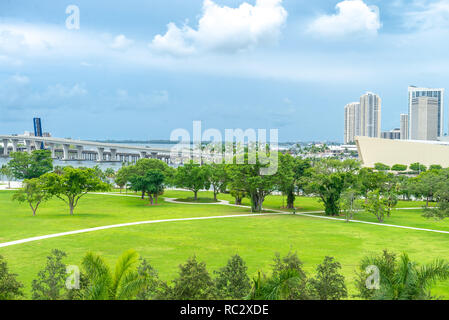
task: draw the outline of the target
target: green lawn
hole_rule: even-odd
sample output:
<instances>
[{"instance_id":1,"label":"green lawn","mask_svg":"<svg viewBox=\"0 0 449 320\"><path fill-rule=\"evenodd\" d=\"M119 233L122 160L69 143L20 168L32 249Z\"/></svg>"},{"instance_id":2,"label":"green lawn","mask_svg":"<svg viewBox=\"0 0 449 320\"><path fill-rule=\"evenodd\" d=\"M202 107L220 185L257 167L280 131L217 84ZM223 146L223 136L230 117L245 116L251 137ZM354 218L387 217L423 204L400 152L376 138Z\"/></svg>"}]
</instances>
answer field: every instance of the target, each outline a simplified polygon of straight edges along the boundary
<instances>
[{"instance_id":1,"label":"green lawn","mask_svg":"<svg viewBox=\"0 0 449 320\"><path fill-rule=\"evenodd\" d=\"M209 220L186 221L144 225L113 229L43 240L4 248L0 248L0 254L6 257L13 272L18 273L28 292L32 280L45 263L45 258L54 247L68 252L67 264L79 264L84 254L90 250L103 254L111 264L125 250L133 248L150 260L165 281L171 279L176 275L178 265L194 254L201 260L206 262L210 271L219 269L232 254L239 253L248 264L250 274L255 275L258 269L269 271L275 251L285 255L292 247L304 262L306 271L312 273L314 268L326 255L333 256L342 264L350 292L354 293L353 280L356 265L364 255L380 251L385 248L398 252L407 251L413 259L420 262L429 262L436 257L449 258L449 235L321 219L290 215L245 217ZM29 207L11 201L12 192L3 190L0 194L0 242L59 232L118 223L171 218L231 215L248 213L248 209L213 204L209 205L174 204L161 201L159 205L151 207L137 197L123 197L107 195L88 195L81 201L73 217L69 216L68 210L61 200L53 200L43 205L36 217L32 217ZM449 230L449 221L437 222L423 218L419 209L395 211L385 223ZM322 210L316 198L298 198L296 204L303 211ZM265 205L266 209L279 209L282 205L282 196L269 196ZM433 293L449 298L449 283L439 283ZM165 196L172 198L188 198L192 193L180 191L167 191ZM402 207L420 207L421 203L400 203ZM359 213L356 218L375 221L365 213ZM210 192L203 192L200 197L211 198ZM232 200L229 195L220 195L219 199Z\"/></svg>"}]
</instances>

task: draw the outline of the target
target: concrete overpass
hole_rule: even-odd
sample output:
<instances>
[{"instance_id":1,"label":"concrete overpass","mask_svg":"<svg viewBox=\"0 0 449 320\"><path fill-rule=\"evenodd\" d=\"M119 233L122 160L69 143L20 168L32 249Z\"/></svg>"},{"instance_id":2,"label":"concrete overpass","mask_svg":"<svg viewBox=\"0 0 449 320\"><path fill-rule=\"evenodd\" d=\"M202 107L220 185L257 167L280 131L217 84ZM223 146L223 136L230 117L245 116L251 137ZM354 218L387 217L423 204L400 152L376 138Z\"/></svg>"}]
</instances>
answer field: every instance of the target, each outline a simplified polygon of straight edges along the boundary
<instances>
[{"instance_id":1,"label":"concrete overpass","mask_svg":"<svg viewBox=\"0 0 449 320\"><path fill-rule=\"evenodd\" d=\"M49 137L42 137L19 135L0 135L0 141L3 145L3 156L7 157L10 152L25 151L30 153L41 148L42 142L45 148L51 151L53 158L66 161L75 160L92 160L100 162L104 161L119 162L134 162L142 158L155 158L170 163L170 149L166 148L154 148L142 146L119 144L97 142L59 138Z\"/></svg>"}]
</instances>

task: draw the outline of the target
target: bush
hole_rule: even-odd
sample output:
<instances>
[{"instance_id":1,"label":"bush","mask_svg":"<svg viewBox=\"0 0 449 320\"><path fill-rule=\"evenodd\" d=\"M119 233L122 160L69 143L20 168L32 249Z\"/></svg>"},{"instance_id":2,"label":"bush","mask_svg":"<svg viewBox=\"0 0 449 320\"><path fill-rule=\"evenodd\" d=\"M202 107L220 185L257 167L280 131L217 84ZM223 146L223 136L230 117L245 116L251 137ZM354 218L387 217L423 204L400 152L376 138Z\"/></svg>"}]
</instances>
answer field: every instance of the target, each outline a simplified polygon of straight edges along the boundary
<instances>
[{"instance_id":1,"label":"bush","mask_svg":"<svg viewBox=\"0 0 449 320\"><path fill-rule=\"evenodd\" d=\"M326 256L322 264L317 266L317 275L313 278L309 280L310 291L312 296L316 299L323 300L339 300L347 297L347 288L346 288L344 276L339 273L341 267L340 263L336 261L333 257Z\"/></svg>"},{"instance_id":2,"label":"bush","mask_svg":"<svg viewBox=\"0 0 449 320\"><path fill-rule=\"evenodd\" d=\"M396 164L392 166L391 170L401 172L406 171L408 167L407 165L397 164Z\"/></svg>"},{"instance_id":3,"label":"bush","mask_svg":"<svg viewBox=\"0 0 449 320\"><path fill-rule=\"evenodd\" d=\"M230 258L226 266L215 272L217 276L216 280L215 280L217 292L220 298L227 299L242 299L248 295L251 289L250 280L247 274L247 267L245 263L241 257L237 254Z\"/></svg>"},{"instance_id":4,"label":"bush","mask_svg":"<svg viewBox=\"0 0 449 320\"><path fill-rule=\"evenodd\" d=\"M0 300L11 300L16 299L24 295L21 290L23 288L22 284L16 280L17 275L9 272L8 268L7 263L0 254Z\"/></svg>"}]
</instances>

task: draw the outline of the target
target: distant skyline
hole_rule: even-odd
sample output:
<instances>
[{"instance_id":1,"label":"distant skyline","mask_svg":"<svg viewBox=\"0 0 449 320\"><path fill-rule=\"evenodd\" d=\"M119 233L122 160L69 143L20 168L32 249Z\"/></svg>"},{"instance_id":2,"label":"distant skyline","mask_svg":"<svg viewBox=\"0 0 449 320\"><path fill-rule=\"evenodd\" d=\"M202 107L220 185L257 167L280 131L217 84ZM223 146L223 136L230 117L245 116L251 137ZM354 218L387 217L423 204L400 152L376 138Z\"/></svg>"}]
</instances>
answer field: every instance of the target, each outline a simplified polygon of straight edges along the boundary
<instances>
[{"instance_id":1,"label":"distant skyline","mask_svg":"<svg viewBox=\"0 0 449 320\"><path fill-rule=\"evenodd\" d=\"M399 127L400 115L408 112L408 86L449 88L449 62L447 58L449 29L449 0L346 0L342 1L270 0L191 0L139 1L74 0L64 1L1 0L0 5L0 134L19 133L32 130L32 117L41 117L44 131L49 131L55 136L88 139L103 139L168 140L172 130L179 128L191 129L193 120L203 120L203 128L278 128L280 141L343 140L344 106L370 90L382 98L382 132ZM80 8L80 30L66 30L66 7L73 4ZM448 128L446 115L444 125L446 134Z\"/></svg>"}]
</instances>

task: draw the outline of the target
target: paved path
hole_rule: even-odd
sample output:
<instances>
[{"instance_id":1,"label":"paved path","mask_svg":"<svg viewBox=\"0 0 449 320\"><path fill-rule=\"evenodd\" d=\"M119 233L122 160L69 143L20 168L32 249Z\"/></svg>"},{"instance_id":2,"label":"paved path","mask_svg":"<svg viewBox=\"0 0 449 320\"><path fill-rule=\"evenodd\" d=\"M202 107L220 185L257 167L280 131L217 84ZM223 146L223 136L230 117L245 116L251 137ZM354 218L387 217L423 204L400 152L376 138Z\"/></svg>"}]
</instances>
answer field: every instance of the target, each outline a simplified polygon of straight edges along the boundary
<instances>
[{"instance_id":1,"label":"paved path","mask_svg":"<svg viewBox=\"0 0 449 320\"><path fill-rule=\"evenodd\" d=\"M203 220L220 219L246 217L252 217L274 215L292 215L292 213L279 210L269 209L273 213L249 214L219 216L199 217L173 219L155 220L136 222L111 225L91 228L72 231L53 234L34 237L18 240L2 243L0 243L0 248L41 240L71 235L124 227L148 224L162 223L188 221ZM351 220L349 222L366 224L387 227L437 233L444 234L449 234L449 231L436 230L432 229L420 228L371 222L356 220ZM324 216L317 216L316 214L325 212L323 211L313 211L309 212L297 212L296 215L320 219L339 221L343 222L346 219ZM213 205L223 205L244 208L251 208L248 206L240 206L231 204L227 201L221 201L218 203L200 203L202 204L179 202L172 198L164 198L165 201L178 204ZM138 195L115 194L109 193L93 193L93 194L114 196L133 197L141 197ZM399 208L395 210L409 210L416 209L418 208Z\"/></svg>"}]
</instances>

